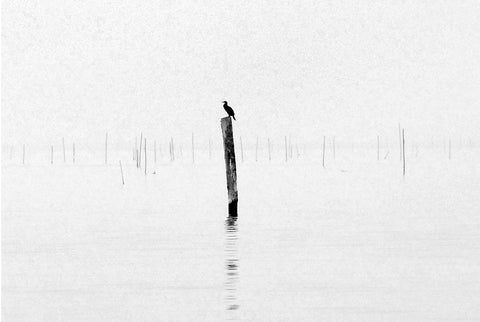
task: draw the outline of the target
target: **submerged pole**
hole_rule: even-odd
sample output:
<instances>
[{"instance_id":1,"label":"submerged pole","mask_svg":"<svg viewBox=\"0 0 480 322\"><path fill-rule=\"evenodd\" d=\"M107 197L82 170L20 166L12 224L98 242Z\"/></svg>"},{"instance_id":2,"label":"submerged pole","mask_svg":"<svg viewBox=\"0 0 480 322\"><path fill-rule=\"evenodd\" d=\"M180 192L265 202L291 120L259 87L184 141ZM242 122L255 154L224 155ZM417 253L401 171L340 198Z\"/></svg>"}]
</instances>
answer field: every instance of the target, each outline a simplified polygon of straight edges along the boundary
<instances>
[{"instance_id":1,"label":"submerged pole","mask_svg":"<svg viewBox=\"0 0 480 322\"><path fill-rule=\"evenodd\" d=\"M230 117L226 117L221 119L221 125L223 138L225 158L226 172L227 185L228 197L228 212L230 216L237 216L238 197L237 184L236 164L235 155L232 122Z\"/></svg>"}]
</instances>

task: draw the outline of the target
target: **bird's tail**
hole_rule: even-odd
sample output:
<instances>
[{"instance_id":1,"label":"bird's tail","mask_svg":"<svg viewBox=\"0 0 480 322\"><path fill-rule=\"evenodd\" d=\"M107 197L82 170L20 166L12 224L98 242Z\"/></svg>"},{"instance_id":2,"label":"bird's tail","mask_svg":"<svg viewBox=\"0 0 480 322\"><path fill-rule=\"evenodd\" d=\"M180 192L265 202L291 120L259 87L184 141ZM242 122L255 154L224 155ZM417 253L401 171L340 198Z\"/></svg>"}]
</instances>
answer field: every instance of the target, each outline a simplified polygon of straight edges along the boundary
<instances>
[{"instance_id":1,"label":"bird's tail","mask_svg":"<svg viewBox=\"0 0 480 322\"><path fill-rule=\"evenodd\" d=\"M233 119L236 120L234 115L232 115Z\"/></svg>"}]
</instances>

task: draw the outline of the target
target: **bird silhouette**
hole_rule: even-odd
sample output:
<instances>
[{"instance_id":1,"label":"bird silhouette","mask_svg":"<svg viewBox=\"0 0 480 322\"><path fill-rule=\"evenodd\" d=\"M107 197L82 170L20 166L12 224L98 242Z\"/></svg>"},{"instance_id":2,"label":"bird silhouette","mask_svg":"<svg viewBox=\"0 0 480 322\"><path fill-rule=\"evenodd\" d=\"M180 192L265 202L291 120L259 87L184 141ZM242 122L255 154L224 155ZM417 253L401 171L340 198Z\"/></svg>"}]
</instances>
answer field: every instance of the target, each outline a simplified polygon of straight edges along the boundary
<instances>
[{"instance_id":1,"label":"bird silhouette","mask_svg":"<svg viewBox=\"0 0 480 322\"><path fill-rule=\"evenodd\" d=\"M229 116L233 117L234 120L236 120L235 118L235 114L232 108L233 107L228 106L228 105L227 101L223 101L223 106L225 110Z\"/></svg>"}]
</instances>

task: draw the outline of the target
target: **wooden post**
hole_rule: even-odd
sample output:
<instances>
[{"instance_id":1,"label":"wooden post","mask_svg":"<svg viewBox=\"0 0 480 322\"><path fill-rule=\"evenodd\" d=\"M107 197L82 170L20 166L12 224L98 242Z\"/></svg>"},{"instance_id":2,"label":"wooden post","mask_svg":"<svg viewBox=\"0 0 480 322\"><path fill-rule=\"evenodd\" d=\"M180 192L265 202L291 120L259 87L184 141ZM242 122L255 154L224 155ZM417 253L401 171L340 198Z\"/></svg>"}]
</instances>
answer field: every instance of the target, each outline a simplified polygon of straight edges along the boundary
<instances>
[{"instance_id":1,"label":"wooden post","mask_svg":"<svg viewBox=\"0 0 480 322\"><path fill-rule=\"evenodd\" d=\"M221 119L221 125L223 137L226 171L227 186L228 196L228 211L230 216L236 217L237 215L238 196L237 185L236 162L235 158L234 143L233 135L232 122L230 117L226 117Z\"/></svg>"},{"instance_id":2,"label":"wooden post","mask_svg":"<svg viewBox=\"0 0 480 322\"><path fill-rule=\"evenodd\" d=\"M108 133L106 133L105 140L105 164L107 164L107 153L108 137Z\"/></svg>"},{"instance_id":3,"label":"wooden post","mask_svg":"<svg viewBox=\"0 0 480 322\"><path fill-rule=\"evenodd\" d=\"M146 138L144 138L144 155L145 163L144 170L146 176L147 174L147 146L146 142L147 144Z\"/></svg>"},{"instance_id":4,"label":"wooden post","mask_svg":"<svg viewBox=\"0 0 480 322\"><path fill-rule=\"evenodd\" d=\"M325 168L325 148L326 142L326 138L324 135L323 142L323 146L322 161L322 167Z\"/></svg>"},{"instance_id":5,"label":"wooden post","mask_svg":"<svg viewBox=\"0 0 480 322\"><path fill-rule=\"evenodd\" d=\"M122 181L123 186L125 184L124 179L122 165L120 159L119 162L120 166Z\"/></svg>"},{"instance_id":6,"label":"wooden post","mask_svg":"<svg viewBox=\"0 0 480 322\"><path fill-rule=\"evenodd\" d=\"M402 129L402 152L403 168L403 176L405 176L405 162L406 164L405 157L405 144L404 129Z\"/></svg>"},{"instance_id":7,"label":"wooden post","mask_svg":"<svg viewBox=\"0 0 480 322\"><path fill-rule=\"evenodd\" d=\"M284 139L285 149L285 162L289 161L288 160L288 155L287 142L287 138L285 135Z\"/></svg>"},{"instance_id":8,"label":"wooden post","mask_svg":"<svg viewBox=\"0 0 480 322\"><path fill-rule=\"evenodd\" d=\"M63 149L64 163L66 163L66 159L65 146L64 138L62 136L62 145Z\"/></svg>"}]
</instances>

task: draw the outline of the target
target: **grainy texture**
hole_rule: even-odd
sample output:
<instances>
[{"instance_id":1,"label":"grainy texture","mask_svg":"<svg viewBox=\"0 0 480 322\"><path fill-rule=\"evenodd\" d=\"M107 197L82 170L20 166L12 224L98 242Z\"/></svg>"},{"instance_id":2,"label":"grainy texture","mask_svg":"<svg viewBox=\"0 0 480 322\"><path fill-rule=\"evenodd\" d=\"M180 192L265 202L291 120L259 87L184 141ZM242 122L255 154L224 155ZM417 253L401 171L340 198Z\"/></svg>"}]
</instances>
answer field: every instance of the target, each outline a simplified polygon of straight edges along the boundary
<instances>
[{"instance_id":1,"label":"grainy texture","mask_svg":"<svg viewBox=\"0 0 480 322\"><path fill-rule=\"evenodd\" d=\"M230 117L226 117L221 119L221 125L223 137L224 149L225 157L226 173L228 196L229 210L229 214L237 216L237 208L238 198L237 183L236 164L234 146L233 131L232 126L232 122Z\"/></svg>"}]
</instances>

